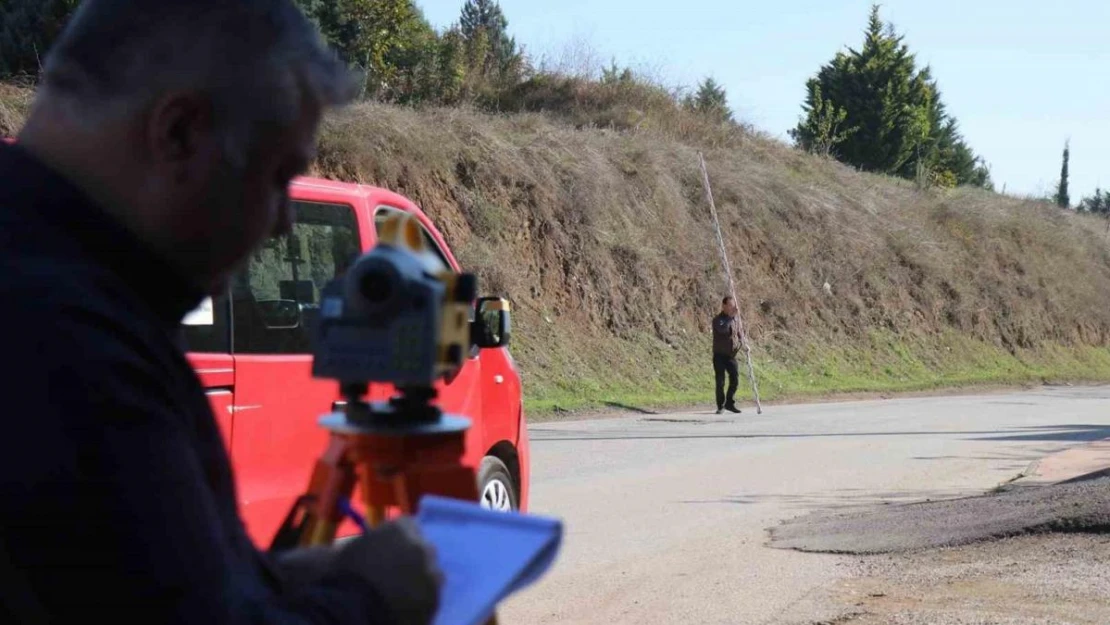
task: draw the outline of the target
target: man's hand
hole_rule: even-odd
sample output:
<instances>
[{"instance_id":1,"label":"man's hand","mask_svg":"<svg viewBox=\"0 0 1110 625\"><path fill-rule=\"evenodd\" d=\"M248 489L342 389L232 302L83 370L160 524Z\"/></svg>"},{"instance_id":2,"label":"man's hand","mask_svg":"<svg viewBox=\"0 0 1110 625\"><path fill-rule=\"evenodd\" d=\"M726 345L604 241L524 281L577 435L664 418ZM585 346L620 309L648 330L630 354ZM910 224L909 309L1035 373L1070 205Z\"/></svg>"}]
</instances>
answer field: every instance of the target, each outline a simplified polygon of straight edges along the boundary
<instances>
[{"instance_id":1,"label":"man's hand","mask_svg":"<svg viewBox=\"0 0 1110 625\"><path fill-rule=\"evenodd\" d=\"M315 546L313 547L292 549L287 552L281 552L274 557L274 561L279 568L284 584L293 588L311 585L319 582L331 569L338 551L334 546Z\"/></svg>"},{"instance_id":2,"label":"man's hand","mask_svg":"<svg viewBox=\"0 0 1110 625\"><path fill-rule=\"evenodd\" d=\"M430 623L438 607L443 577L437 564L435 550L424 541L412 518L405 517L376 528L369 534L358 536L338 546L325 546L297 549L281 555L277 561L286 582L292 586L309 585L331 575L353 576L366 582L387 605L394 618L393 622L403 625L426 625Z\"/></svg>"},{"instance_id":3,"label":"man's hand","mask_svg":"<svg viewBox=\"0 0 1110 625\"><path fill-rule=\"evenodd\" d=\"M443 583L443 575L437 564L435 550L422 537L413 519L405 517L381 526L370 533L356 538L340 547L334 562L333 573L359 576L375 589L394 615L395 622L402 625L428 625L438 609L440 589Z\"/></svg>"}]
</instances>

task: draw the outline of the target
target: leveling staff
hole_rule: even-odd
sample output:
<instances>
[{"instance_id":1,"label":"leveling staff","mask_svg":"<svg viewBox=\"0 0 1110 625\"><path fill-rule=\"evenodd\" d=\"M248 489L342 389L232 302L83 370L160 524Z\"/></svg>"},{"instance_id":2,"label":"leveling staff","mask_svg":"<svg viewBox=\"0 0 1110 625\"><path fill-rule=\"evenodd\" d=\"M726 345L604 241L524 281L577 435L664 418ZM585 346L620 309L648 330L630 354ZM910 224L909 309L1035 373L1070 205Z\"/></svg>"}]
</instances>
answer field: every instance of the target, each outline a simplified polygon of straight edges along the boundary
<instances>
[{"instance_id":1,"label":"leveling staff","mask_svg":"<svg viewBox=\"0 0 1110 625\"><path fill-rule=\"evenodd\" d=\"M238 515L231 468L205 394L175 338L183 316L208 294L222 292L230 277L268 236L290 230L288 184L311 161L321 112L349 101L354 90L344 68L319 44L312 26L289 0L86 0L51 50L33 109L15 147L0 143L0 344L6 363L0 382L4 428L0 438L0 623L120 623L218 625L232 623L428 623L437 605L440 580L432 552L409 522L396 522L334 550L298 552L291 559L273 563L253 546Z\"/></svg>"}]
</instances>

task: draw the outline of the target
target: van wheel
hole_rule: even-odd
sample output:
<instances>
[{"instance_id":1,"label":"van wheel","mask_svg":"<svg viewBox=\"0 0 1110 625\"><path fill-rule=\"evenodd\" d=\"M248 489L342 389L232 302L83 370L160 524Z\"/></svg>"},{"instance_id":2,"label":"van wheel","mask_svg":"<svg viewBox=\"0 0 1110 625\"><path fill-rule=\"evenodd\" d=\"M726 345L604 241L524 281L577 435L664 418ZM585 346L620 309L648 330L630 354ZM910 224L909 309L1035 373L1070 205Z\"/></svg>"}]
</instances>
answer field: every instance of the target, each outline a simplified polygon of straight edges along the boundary
<instances>
[{"instance_id":1,"label":"van wheel","mask_svg":"<svg viewBox=\"0 0 1110 625\"><path fill-rule=\"evenodd\" d=\"M506 512L518 510L518 496L515 492L512 479L509 470L501 460L492 456L487 456L481 462L478 473L478 478L481 507L488 509Z\"/></svg>"}]
</instances>

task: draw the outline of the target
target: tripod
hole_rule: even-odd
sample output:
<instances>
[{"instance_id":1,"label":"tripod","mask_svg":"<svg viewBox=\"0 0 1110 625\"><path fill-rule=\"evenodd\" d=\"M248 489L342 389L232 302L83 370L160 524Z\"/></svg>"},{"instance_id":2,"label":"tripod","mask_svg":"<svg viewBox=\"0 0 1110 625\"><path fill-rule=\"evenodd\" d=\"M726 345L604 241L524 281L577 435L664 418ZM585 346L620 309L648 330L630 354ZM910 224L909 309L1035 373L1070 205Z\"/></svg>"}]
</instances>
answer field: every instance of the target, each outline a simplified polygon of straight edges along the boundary
<instances>
[{"instance_id":1,"label":"tripod","mask_svg":"<svg viewBox=\"0 0 1110 625\"><path fill-rule=\"evenodd\" d=\"M402 387L399 395L385 404L372 404L361 400L367 390L367 384L351 384L341 387L348 402L344 412L335 412L321 418L320 424L330 432L330 441L325 453L317 460L306 494L299 498L275 536L271 548L275 550L331 544L344 517L353 517L364 531L385 521L388 508L392 507L407 515L414 514L421 495L430 494L474 501L479 499L475 470L462 464L465 434L471 425L469 419L447 415L431 404L437 395L433 388L424 386ZM360 487L367 514L362 520L348 503L356 484ZM488 625L497 625L495 615Z\"/></svg>"}]
</instances>

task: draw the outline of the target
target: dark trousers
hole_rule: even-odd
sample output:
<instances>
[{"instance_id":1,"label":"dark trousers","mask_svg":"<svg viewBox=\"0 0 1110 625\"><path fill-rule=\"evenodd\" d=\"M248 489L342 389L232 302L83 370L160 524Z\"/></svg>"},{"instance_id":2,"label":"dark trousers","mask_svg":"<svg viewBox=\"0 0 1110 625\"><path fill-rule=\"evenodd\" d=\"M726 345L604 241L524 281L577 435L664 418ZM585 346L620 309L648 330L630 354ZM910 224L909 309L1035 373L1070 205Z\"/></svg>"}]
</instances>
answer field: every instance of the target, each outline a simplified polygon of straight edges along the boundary
<instances>
[{"instance_id":1,"label":"dark trousers","mask_svg":"<svg viewBox=\"0 0 1110 625\"><path fill-rule=\"evenodd\" d=\"M718 409L734 404L734 397L738 387L738 365L737 358L725 355L715 354L713 358L716 386L716 401ZM724 385L726 372L729 380L728 388L726 393Z\"/></svg>"}]
</instances>

